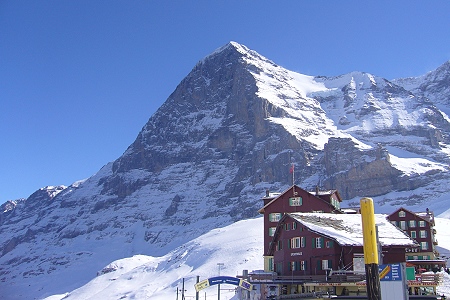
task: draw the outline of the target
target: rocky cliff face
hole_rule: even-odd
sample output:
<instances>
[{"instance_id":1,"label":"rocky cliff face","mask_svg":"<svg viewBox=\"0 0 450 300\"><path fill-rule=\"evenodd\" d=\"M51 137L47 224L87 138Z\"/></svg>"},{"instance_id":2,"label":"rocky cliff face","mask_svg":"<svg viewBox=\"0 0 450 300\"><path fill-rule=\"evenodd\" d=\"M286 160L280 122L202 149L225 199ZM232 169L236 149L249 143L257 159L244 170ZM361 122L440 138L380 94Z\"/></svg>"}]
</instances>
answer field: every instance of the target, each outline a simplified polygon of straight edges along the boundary
<instances>
[{"instance_id":1,"label":"rocky cliff face","mask_svg":"<svg viewBox=\"0 0 450 300\"><path fill-rule=\"evenodd\" d=\"M26 200L11 204L0 215L0 284L10 289L32 289L39 296L49 290L44 281L56 276L68 276L67 282L74 284L68 275L75 271L82 282L113 260L139 253L159 255L214 228L242 219L256 216L265 190L282 191L293 183L312 190L317 186L323 189L338 189L345 199L372 196L382 204L427 206L426 199L450 194L448 186L449 119L427 96L367 73L355 72L337 77L311 77L286 70L244 46L232 42L217 50L199 62L145 125L135 140L119 159L106 165L89 179L66 188L39 191ZM289 172L290 164L295 164L294 177Z\"/></svg>"}]
</instances>

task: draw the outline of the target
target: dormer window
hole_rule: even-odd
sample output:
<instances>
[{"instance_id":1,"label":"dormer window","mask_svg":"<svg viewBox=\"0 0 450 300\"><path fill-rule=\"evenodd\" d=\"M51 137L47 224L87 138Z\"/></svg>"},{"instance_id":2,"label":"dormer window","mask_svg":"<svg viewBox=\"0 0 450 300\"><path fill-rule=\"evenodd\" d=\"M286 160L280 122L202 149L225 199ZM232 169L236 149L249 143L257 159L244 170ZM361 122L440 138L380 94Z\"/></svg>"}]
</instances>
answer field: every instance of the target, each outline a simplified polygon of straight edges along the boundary
<instances>
[{"instance_id":1,"label":"dormer window","mask_svg":"<svg viewBox=\"0 0 450 300\"><path fill-rule=\"evenodd\" d=\"M401 217L405 217L406 215L405 211L401 210L403 211L399 211L398 216Z\"/></svg>"},{"instance_id":2,"label":"dormer window","mask_svg":"<svg viewBox=\"0 0 450 300\"><path fill-rule=\"evenodd\" d=\"M302 197L293 197L289 198L289 206L301 206L302 204Z\"/></svg>"}]
</instances>

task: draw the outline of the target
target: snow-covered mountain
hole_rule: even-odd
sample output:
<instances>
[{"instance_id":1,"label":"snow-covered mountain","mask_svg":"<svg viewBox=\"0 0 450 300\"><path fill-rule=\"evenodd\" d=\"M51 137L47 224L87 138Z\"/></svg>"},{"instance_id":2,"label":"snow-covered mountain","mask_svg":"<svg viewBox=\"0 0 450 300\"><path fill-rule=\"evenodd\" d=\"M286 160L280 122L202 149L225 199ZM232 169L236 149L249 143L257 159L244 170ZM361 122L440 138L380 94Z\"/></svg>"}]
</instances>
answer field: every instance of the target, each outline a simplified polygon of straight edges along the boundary
<instances>
[{"instance_id":1,"label":"snow-covered mountain","mask_svg":"<svg viewBox=\"0 0 450 300\"><path fill-rule=\"evenodd\" d=\"M92 278L92 274L112 261L137 254L161 256L213 229L256 216L266 190L281 191L293 183L289 168L293 162L295 183L306 189L338 189L348 205L353 205L359 197L370 196L374 198L378 212L390 212L400 205L412 210L433 209L437 215L449 207L449 135L450 123L442 99L448 99L448 67L437 76L391 81L366 73L354 72L337 77L309 76L289 71L242 45L232 42L213 52L198 63L145 125L133 143L116 161L109 163L87 180L54 191L49 187L23 201L12 201L0 215L0 290L9 290L8 294L0 294L0 299L25 299L17 291L40 296L74 289ZM418 93L426 83L440 88L439 101L428 93Z\"/></svg>"}]
</instances>

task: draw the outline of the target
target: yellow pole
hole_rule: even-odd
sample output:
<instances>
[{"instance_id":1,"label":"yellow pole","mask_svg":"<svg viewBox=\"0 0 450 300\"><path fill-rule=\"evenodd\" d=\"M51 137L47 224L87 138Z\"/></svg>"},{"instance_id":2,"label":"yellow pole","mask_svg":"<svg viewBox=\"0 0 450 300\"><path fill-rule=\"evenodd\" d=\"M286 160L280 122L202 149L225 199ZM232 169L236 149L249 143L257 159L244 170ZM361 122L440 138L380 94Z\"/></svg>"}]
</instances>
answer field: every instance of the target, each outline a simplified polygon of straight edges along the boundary
<instances>
[{"instance_id":1,"label":"yellow pole","mask_svg":"<svg viewBox=\"0 0 450 300\"><path fill-rule=\"evenodd\" d=\"M360 201L362 222L363 234L364 256L365 264L378 264L378 254L376 234L375 219L373 201L371 198L362 198Z\"/></svg>"},{"instance_id":2,"label":"yellow pole","mask_svg":"<svg viewBox=\"0 0 450 300\"><path fill-rule=\"evenodd\" d=\"M360 201L363 235L363 244L365 265L367 294L368 300L381 300L381 293L378 266L378 256L377 241L373 200L370 198L362 198Z\"/></svg>"}]
</instances>

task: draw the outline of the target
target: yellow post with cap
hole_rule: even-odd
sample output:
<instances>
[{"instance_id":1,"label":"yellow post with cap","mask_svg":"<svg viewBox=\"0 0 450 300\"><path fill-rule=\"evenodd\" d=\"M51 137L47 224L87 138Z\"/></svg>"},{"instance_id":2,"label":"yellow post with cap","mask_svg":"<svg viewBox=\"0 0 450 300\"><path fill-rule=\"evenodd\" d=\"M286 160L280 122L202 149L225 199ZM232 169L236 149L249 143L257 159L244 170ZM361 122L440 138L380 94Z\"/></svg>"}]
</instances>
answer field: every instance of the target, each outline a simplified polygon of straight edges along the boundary
<instances>
[{"instance_id":1,"label":"yellow post with cap","mask_svg":"<svg viewBox=\"0 0 450 300\"><path fill-rule=\"evenodd\" d=\"M377 236L373 200L370 198L362 198L360 201L363 235L363 246L366 276L367 298L369 300L381 300L381 293L378 266L378 255Z\"/></svg>"}]
</instances>

